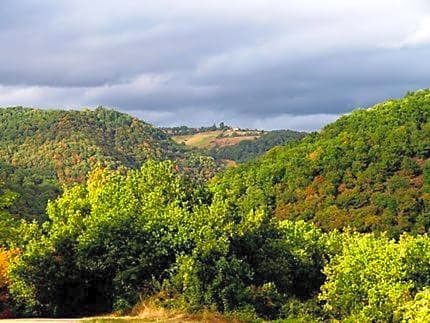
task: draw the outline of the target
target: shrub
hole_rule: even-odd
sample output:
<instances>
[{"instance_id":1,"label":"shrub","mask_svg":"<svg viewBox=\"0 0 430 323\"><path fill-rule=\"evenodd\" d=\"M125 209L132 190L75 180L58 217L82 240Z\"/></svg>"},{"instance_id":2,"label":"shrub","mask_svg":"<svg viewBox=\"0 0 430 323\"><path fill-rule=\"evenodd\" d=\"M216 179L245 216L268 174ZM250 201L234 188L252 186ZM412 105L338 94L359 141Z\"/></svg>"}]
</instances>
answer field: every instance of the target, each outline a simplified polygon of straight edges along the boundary
<instances>
[{"instance_id":1,"label":"shrub","mask_svg":"<svg viewBox=\"0 0 430 323\"><path fill-rule=\"evenodd\" d=\"M240 311L251 306L259 316L268 319L273 319L279 317L283 305L288 298L293 297L304 299L312 298L316 294L324 280L324 276L321 271L327 257L325 253L324 235L312 225L301 222L295 222L285 221L281 223L272 222L265 217L263 213L257 213L247 217L242 217L241 222L222 223L224 230L212 226L212 230L223 233L217 237L219 242L204 246L204 252L198 248L193 251L191 255L181 258L172 278L173 285L186 303L194 309L205 307L213 308L222 312ZM208 222L214 219L207 215ZM218 213L222 208L216 208Z\"/></svg>"}]
</instances>

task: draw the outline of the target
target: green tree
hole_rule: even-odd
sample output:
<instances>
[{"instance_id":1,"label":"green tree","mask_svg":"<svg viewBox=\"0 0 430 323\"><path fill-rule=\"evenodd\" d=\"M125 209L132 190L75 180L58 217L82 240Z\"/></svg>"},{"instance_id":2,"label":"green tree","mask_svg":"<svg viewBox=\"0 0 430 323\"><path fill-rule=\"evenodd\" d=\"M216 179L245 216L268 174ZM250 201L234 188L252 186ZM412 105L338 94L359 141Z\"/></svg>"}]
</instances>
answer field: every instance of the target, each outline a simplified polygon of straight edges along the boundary
<instances>
[{"instance_id":1,"label":"green tree","mask_svg":"<svg viewBox=\"0 0 430 323\"><path fill-rule=\"evenodd\" d=\"M385 235L378 236L371 234L364 235L347 233L343 235L343 247L341 252L333 257L332 261L327 264L324 270L327 279L322 288L322 292L319 297L325 303L324 307L328 314L336 319L367 322L382 321L398 321L401 316L399 309L412 299L417 290L429 285L430 281L430 239L426 236L413 237L405 234L401 236L400 241L389 240Z\"/></svg>"},{"instance_id":2,"label":"green tree","mask_svg":"<svg viewBox=\"0 0 430 323\"><path fill-rule=\"evenodd\" d=\"M6 190L0 181L0 248L7 246L11 240L15 237L16 232L15 231L19 224L19 222L6 210L10 207L17 196L17 194L7 189Z\"/></svg>"}]
</instances>

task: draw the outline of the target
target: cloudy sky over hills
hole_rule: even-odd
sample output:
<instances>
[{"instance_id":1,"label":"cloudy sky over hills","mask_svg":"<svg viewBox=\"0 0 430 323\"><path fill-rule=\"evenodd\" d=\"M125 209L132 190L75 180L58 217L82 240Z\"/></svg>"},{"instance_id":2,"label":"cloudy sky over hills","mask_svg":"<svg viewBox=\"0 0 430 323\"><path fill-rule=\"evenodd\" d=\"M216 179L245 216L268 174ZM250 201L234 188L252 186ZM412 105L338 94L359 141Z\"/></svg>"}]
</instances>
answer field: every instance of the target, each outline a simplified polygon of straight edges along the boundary
<instances>
[{"instance_id":1,"label":"cloudy sky over hills","mask_svg":"<svg viewBox=\"0 0 430 323\"><path fill-rule=\"evenodd\" d=\"M326 0L309 0L177 1L164 0L142 1L77 0L73 1L1 0L0 5L0 106L14 105L75 108L103 105L119 109L158 125L206 125L221 121L246 127L273 128L315 129L358 106L367 106L389 97L402 97L406 91L430 87L430 2L417 0Z\"/></svg>"}]
</instances>

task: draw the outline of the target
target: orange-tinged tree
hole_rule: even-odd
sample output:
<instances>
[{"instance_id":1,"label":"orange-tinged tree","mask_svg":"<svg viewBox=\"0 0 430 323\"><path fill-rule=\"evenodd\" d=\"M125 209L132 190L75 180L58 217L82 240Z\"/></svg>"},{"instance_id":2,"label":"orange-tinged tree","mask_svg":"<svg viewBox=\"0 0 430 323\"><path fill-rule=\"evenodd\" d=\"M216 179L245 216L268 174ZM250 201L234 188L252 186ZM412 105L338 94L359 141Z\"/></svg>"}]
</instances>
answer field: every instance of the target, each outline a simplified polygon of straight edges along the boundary
<instances>
[{"instance_id":1,"label":"orange-tinged tree","mask_svg":"<svg viewBox=\"0 0 430 323\"><path fill-rule=\"evenodd\" d=\"M11 317L12 314L9 302L10 298L9 299L8 286L8 275L7 275L10 262L18 253L18 250L10 250L0 249L0 319L5 318Z\"/></svg>"}]
</instances>

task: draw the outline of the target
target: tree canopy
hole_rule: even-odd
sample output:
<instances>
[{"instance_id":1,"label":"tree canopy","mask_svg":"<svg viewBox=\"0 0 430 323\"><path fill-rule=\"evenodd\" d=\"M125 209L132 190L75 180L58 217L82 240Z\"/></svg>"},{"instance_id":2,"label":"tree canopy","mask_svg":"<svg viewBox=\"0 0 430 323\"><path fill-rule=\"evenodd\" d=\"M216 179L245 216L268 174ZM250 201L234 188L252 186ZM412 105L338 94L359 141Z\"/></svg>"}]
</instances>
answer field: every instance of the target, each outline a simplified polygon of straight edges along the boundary
<instances>
[{"instance_id":1,"label":"tree canopy","mask_svg":"<svg viewBox=\"0 0 430 323\"><path fill-rule=\"evenodd\" d=\"M46 110L15 107L0 109L0 178L11 190L20 194L9 210L19 218L40 218L43 214L48 200L57 197L61 191L62 185L70 185L77 182L85 182L87 173L99 163L113 167L124 166L138 169L143 162L149 159L171 159L178 160L186 158L184 149L175 143L162 131L129 115L103 108L79 111L69 110Z\"/></svg>"}]
</instances>

